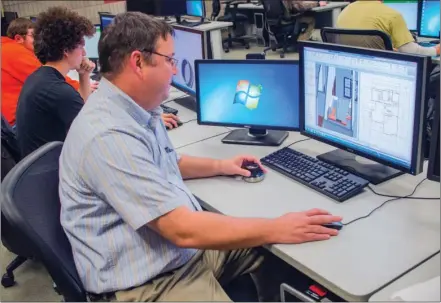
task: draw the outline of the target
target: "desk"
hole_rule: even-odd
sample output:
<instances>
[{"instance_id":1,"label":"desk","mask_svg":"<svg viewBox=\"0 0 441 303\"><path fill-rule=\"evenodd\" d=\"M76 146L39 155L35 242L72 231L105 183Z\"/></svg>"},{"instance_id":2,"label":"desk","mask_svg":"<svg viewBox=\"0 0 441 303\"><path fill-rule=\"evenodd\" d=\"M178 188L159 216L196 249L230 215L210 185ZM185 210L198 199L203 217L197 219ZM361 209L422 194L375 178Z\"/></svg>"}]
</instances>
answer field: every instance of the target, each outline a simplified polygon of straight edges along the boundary
<instances>
[{"instance_id":1,"label":"desk","mask_svg":"<svg viewBox=\"0 0 441 303\"><path fill-rule=\"evenodd\" d=\"M210 23L204 24L198 26L192 27L188 27L184 26L174 23L171 25L175 28L180 28L196 30L204 33L205 47L205 55L207 59L209 54L207 51L208 42L210 44L212 52L212 59L222 59L224 54L222 42L222 35L221 31L233 25L233 23L229 22L211 21Z\"/></svg>"},{"instance_id":2,"label":"desk","mask_svg":"<svg viewBox=\"0 0 441 303\"><path fill-rule=\"evenodd\" d=\"M369 300L371 302L380 302L391 301L392 296L398 291L418 283L424 282L436 277L440 275L440 254L437 255L428 260L388 286L372 296ZM432 300L436 301L437 297Z\"/></svg>"},{"instance_id":3,"label":"desk","mask_svg":"<svg viewBox=\"0 0 441 303\"><path fill-rule=\"evenodd\" d=\"M371 295L428 258L440 250L440 200L398 200L384 206L368 218L344 227L339 236L327 241L294 245L270 245L267 249L286 262L347 301L367 301ZM344 222L363 216L388 199L377 196L367 190L361 194L343 203L338 203L270 169L263 182L254 184L230 177L218 177L200 180L187 180L186 184L194 194L204 201L203 206L208 210L238 217L276 217L291 211L301 211L316 207L325 209L344 217ZM178 153L215 158L226 158L245 153L263 157L278 148L221 144L221 136L178 149ZM418 182L424 178L425 174L415 176L405 175L389 181L385 184L377 186L376 190L382 193L400 195L410 193ZM293 148L312 156L332 150L330 146L311 140L293 145ZM439 196L439 183L425 181L415 193L420 196ZM303 138L299 133L291 133L283 145L287 145Z\"/></svg>"}]
</instances>

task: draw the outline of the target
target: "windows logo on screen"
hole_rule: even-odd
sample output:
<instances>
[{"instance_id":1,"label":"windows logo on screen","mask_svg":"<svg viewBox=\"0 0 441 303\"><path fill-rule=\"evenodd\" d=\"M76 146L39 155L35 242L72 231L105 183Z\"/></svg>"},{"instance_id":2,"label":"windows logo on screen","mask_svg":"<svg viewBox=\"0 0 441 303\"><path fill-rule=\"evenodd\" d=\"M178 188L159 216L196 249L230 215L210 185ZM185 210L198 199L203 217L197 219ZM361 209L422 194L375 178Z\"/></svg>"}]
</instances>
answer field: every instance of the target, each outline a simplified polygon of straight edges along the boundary
<instances>
[{"instance_id":1,"label":"windows logo on screen","mask_svg":"<svg viewBox=\"0 0 441 303\"><path fill-rule=\"evenodd\" d=\"M237 103L245 105L249 109L255 109L257 108L262 91L263 87L260 85L252 85L249 81L245 80L240 80L237 85L236 90L234 101L233 104Z\"/></svg>"}]
</instances>

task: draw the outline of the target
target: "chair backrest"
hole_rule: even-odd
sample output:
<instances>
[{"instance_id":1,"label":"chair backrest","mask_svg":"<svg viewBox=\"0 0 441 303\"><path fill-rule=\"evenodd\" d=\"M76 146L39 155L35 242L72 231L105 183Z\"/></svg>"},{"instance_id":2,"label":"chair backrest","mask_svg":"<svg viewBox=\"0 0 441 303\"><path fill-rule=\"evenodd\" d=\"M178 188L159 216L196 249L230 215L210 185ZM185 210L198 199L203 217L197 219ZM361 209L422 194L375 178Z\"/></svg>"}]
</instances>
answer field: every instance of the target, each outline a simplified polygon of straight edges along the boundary
<instances>
[{"instance_id":1,"label":"chair backrest","mask_svg":"<svg viewBox=\"0 0 441 303\"><path fill-rule=\"evenodd\" d=\"M69 242L60 223L60 203L58 191L59 177L59 158L62 147L62 142L51 142L41 147L20 161L10 172L2 182L2 212L15 230L22 236L26 238L33 255L44 264L65 301L86 301L87 297L75 267L71 247Z\"/></svg>"},{"instance_id":2,"label":"chair backrest","mask_svg":"<svg viewBox=\"0 0 441 303\"><path fill-rule=\"evenodd\" d=\"M213 0L212 3L212 14L211 16L212 20L215 20L216 16L217 18L220 13L221 9L221 1L219 0Z\"/></svg>"},{"instance_id":3,"label":"chair backrest","mask_svg":"<svg viewBox=\"0 0 441 303\"><path fill-rule=\"evenodd\" d=\"M282 1L283 0L262 0L262 4L264 8L266 19L269 25L272 25L278 23L285 17L286 9Z\"/></svg>"},{"instance_id":4,"label":"chair backrest","mask_svg":"<svg viewBox=\"0 0 441 303\"><path fill-rule=\"evenodd\" d=\"M368 48L374 49L393 50L392 42L389 36L385 33L381 31L377 30L348 29L344 29L328 27L321 28L321 35L323 42L336 44L345 45Z\"/></svg>"}]
</instances>

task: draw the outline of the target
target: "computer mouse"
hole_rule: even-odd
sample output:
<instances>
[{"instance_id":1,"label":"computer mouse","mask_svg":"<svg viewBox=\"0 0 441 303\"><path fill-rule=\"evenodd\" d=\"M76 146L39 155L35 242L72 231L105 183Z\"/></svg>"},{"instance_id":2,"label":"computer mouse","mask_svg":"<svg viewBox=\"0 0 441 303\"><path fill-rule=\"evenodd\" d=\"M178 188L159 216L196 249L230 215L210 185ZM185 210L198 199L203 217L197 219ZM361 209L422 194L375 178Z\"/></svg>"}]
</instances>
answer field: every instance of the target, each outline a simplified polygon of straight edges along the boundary
<instances>
[{"instance_id":1,"label":"computer mouse","mask_svg":"<svg viewBox=\"0 0 441 303\"><path fill-rule=\"evenodd\" d=\"M248 177L243 177L243 180L250 183L255 183L260 182L265 178L265 174L258 164L254 162L245 161L242 165L242 168L248 170L252 174Z\"/></svg>"},{"instance_id":2,"label":"computer mouse","mask_svg":"<svg viewBox=\"0 0 441 303\"><path fill-rule=\"evenodd\" d=\"M342 222L334 222L330 223L321 225L328 228L337 229L335 230L340 230L344 227L343 226Z\"/></svg>"}]
</instances>

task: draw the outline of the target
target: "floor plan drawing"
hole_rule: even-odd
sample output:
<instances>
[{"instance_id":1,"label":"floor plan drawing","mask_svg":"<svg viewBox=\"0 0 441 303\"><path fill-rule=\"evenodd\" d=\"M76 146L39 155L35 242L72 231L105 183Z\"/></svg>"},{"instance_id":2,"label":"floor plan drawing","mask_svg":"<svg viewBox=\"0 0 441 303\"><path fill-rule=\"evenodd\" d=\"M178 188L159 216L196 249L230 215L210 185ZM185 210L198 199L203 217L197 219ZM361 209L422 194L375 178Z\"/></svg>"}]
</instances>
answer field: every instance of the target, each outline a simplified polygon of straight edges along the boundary
<instances>
[{"instance_id":1,"label":"floor plan drawing","mask_svg":"<svg viewBox=\"0 0 441 303\"><path fill-rule=\"evenodd\" d=\"M369 104L370 115L371 123L372 130L379 132L385 135L393 136L397 136L399 132L398 127L399 110L399 106L400 94L398 89L388 88L381 88L371 87L371 100Z\"/></svg>"}]
</instances>

